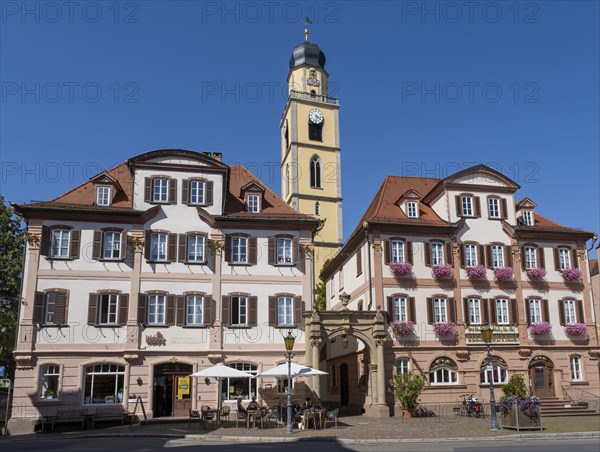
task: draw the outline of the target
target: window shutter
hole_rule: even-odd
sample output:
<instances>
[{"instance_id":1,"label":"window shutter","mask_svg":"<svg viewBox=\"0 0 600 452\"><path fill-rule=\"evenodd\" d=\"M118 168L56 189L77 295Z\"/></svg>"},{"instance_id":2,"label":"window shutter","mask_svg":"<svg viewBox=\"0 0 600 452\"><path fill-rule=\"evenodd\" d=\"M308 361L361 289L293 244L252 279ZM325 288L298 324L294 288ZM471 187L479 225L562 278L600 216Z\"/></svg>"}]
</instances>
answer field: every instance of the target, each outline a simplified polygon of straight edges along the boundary
<instances>
[{"instance_id":1,"label":"window shutter","mask_svg":"<svg viewBox=\"0 0 600 452\"><path fill-rule=\"evenodd\" d=\"M176 204L177 202L177 179L172 178L168 180L169 198L169 204Z\"/></svg>"},{"instance_id":2,"label":"window shutter","mask_svg":"<svg viewBox=\"0 0 600 452\"><path fill-rule=\"evenodd\" d=\"M147 322L147 295L145 294L139 294L138 297L138 304L137 323L140 324L146 324Z\"/></svg>"},{"instance_id":3,"label":"window shutter","mask_svg":"<svg viewBox=\"0 0 600 452\"><path fill-rule=\"evenodd\" d=\"M456 308L455 299L453 298L449 298L447 299L448 307L448 316L449 322L456 322Z\"/></svg>"},{"instance_id":4,"label":"window shutter","mask_svg":"<svg viewBox=\"0 0 600 452\"><path fill-rule=\"evenodd\" d=\"M566 322L565 319L565 300L559 300L558 302L559 318L559 322L561 326L564 326Z\"/></svg>"},{"instance_id":5,"label":"window shutter","mask_svg":"<svg viewBox=\"0 0 600 452\"><path fill-rule=\"evenodd\" d=\"M560 271L560 255L559 248L553 248L554 262L555 270Z\"/></svg>"},{"instance_id":6,"label":"window shutter","mask_svg":"<svg viewBox=\"0 0 600 452\"><path fill-rule=\"evenodd\" d=\"M502 219L506 219L507 217L507 201L505 198L501 198L500 201L500 215Z\"/></svg>"},{"instance_id":7,"label":"window shutter","mask_svg":"<svg viewBox=\"0 0 600 452\"><path fill-rule=\"evenodd\" d=\"M205 295L204 300L204 324L211 327L214 323L215 305L214 299L213 301L212 295Z\"/></svg>"},{"instance_id":8,"label":"window shutter","mask_svg":"<svg viewBox=\"0 0 600 452\"><path fill-rule=\"evenodd\" d=\"M127 258L128 245L127 240L128 235L127 230L123 230L121 233L120 254L120 260L123 261Z\"/></svg>"},{"instance_id":9,"label":"window shutter","mask_svg":"<svg viewBox=\"0 0 600 452\"><path fill-rule=\"evenodd\" d=\"M456 214L458 217L462 217L462 212L461 199L462 198L458 195L455 196L456 204Z\"/></svg>"},{"instance_id":10,"label":"window shutter","mask_svg":"<svg viewBox=\"0 0 600 452\"><path fill-rule=\"evenodd\" d=\"M466 253L465 246L466 245L462 244L460 246L460 264L462 268L466 267Z\"/></svg>"},{"instance_id":11,"label":"window shutter","mask_svg":"<svg viewBox=\"0 0 600 452\"><path fill-rule=\"evenodd\" d=\"M446 244L445 242L445 255L446 253L445 259L445 263L450 264L448 265L453 265L453 261L454 261L453 257L452 248L452 244L451 242L447 242Z\"/></svg>"},{"instance_id":12,"label":"window shutter","mask_svg":"<svg viewBox=\"0 0 600 452\"><path fill-rule=\"evenodd\" d=\"M147 177L145 178L144 193L144 198L145 202L152 202L152 178Z\"/></svg>"},{"instance_id":13,"label":"window shutter","mask_svg":"<svg viewBox=\"0 0 600 452\"><path fill-rule=\"evenodd\" d=\"M251 326L257 326L257 298L256 296L252 296L248 298L249 306L249 313L248 324Z\"/></svg>"},{"instance_id":14,"label":"window shutter","mask_svg":"<svg viewBox=\"0 0 600 452\"><path fill-rule=\"evenodd\" d=\"M179 234L178 258L179 263L180 262L186 262L187 260L187 235L185 234Z\"/></svg>"},{"instance_id":15,"label":"window shutter","mask_svg":"<svg viewBox=\"0 0 600 452\"><path fill-rule=\"evenodd\" d=\"M182 326L186 324L186 297L181 295L176 297L176 306L175 325Z\"/></svg>"},{"instance_id":16,"label":"window shutter","mask_svg":"<svg viewBox=\"0 0 600 452\"><path fill-rule=\"evenodd\" d=\"M79 259L80 249L80 239L81 231L77 229L72 229L70 232L70 248L69 255L70 253L70 258L75 259Z\"/></svg>"},{"instance_id":17,"label":"window shutter","mask_svg":"<svg viewBox=\"0 0 600 452\"><path fill-rule=\"evenodd\" d=\"M521 264L522 270L526 270L526 257L525 248L523 245L521 248Z\"/></svg>"},{"instance_id":18,"label":"window shutter","mask_svg":"<svg viewBox=\"0 0 600 452\"><path fill-rule=\"evenodd\" d=\"M89 293L88 313L88 317L87 321L88 325L93 325L97 324L97 316L98 298L98 294L94 293Z\"/></svg>"},{"instance_id":19,"label":"window shutter","mask_svg":"<svg viewBox=\"0 0 600 452\"><path fill-rule=\"evenodd\" d=\"M496 300L494 299L488 299L487 301L489 313L489 318L490 316L489 323L491 324L495 324L497 323L496 306ZM512 301L508 299L507 306L507 310L509 315L511 315L510 313L510 309L512 305Z\"/></svg>"},{"instance_id":20,"label":"window shutter","mask_svg":"<svg viewBox=\"0 0 600 452\"><path fill-rule=\"evenodd\" d=\"M51 230L48 226L43 226L42 228L40 248L40 254L43 256L49 256L50 254L51 236L50 238Z\"/></svg>"},{"instance_id":21,"label":"window shutter","mask_svg":"<svg viewBox=\"0 0 600 452\"><path fill-rule=\"evenodd\" d=\"M549 313L548 300L545 299L541 300L543 316L542 321L546 321L549 322L550 320Z\"/></svg>"},{"instance_id":22,"label":"window shutter","mask_svg":"<svg viewBox=\"0 0 600 452\"><path fill-rule=\"evenodd\" d=\"M509 320L511 325L517 325L519 321L517 300L515 299L510 299L510 318ZM528 309L526 309L526 312L528 312Z\"/></svg>"},{"instance_id":23,"label":"window shutter","mask_svg":"<svg viewBox=\"0 0 600 452\"><path fill-rule=\"evenodd\" d=\"M485 245L486 251L486 255L487 259L486 260L486 267L492 269L493 267L493 256L492 245Z\"/></svg>"},{"instance_id":24,"label":"window shutter","mask_svg":"<svg viewBox=\"0 0 600 452\"><path fill-rule=\"evenodd\" d=\"M102 240L103 232L101 231L94 231L93 236L93 238L92 259L97 260L101 259L102 245Z\"/></svg>"},{"instance_id":25,"label":"window shutter","mask_svg":"<svg viewBox=\"0 0 600 452\"><path fill-rule=\"evenodd\" d=\"M416 297L409 297L408 300L407 314L408 320L413 321L411 322L416 323L415 299L415 298Z\"/></svg>"},{"instance_id":26,"label":"window shutter","mask_svg":"<svg viewBox=\"0 0 600 452\"><path fill-rule=\"evenodd\" d=\"M182 204L188 205L189 203L189 180L187 179L183 179L182 182Z\"/></svg>"},{"instance_id":27,"label":"window shutter","mask_svg":"<svg viewBox=\"0 0 600 452\"><path fill-rule=\"evenodd\" d=\"M425 265L431 267L432 265L432 259L431 246L432 246L431 242L423 242L424 251L425 255Z\"/></svg>"},{"instance_id":28,"label":"window shutter","mask_svg":"<svg viewBox=\"0 0 600 452\"><path fill-rule=\"evenodd\" d=\"M428 297L426 300L427 308L427 314L428 324L433 324L434 322L433 309L433 298Z\"/></svg>"},{"instance_id":29,"label":"window shutter","mask_svg":"<svg viewBox=\"0 0 600 452\"><path fill-rule=\"evenodd\" d=\"M544 248L542 247L538 247L536 251L537 251L538 261L538 267L541 268L545 268Z\"/></svg>"},{"instance_id":30,"label":"window shutter","mask_svg":"<svg viewBox=\"0 0 600 452\"><path fill-rule=\"evenodd\" d=\"M384 249L384 264L388 265L391 261L391 241L389 240L385 240L383 241Z\"/></svg>"},{"instance_id":31,"label":"window shutter","mask_svg":"<svg viewBox=\"0 0 600 452\"><path fill-rule=\"evenodd\" d=\"M167 256L167 261L170 262L175 262L177 258L177 234L172 233L168 233L170 234L167 234L168 245Z\"/></svg>"},{"instance_id":32,"label":"window shutter","mask_svg":"<svg viewBox=\"0 0 600 452\"><path fill-rule=\"evenodd\" d=\"M489 316L490 318L489 311L489 301L491 300L481 298L480 302L481 316L482 320L482 324L486 324L490 323Z\"/></svg>"},{"instance_id":33,"label":"window shutter","mask_svg":"<svg viewBox=\"0 0 600 452\"><path fill-rule=\"evenodd\" d=\"M269 296L268 299L268 321L270 326L276 326L278 322L277 321L277 298L274 296Z\"/></svg>"},{"instance_id":34,"label":"window shutter","mask_svg":"<svg viewBox=\"0 0 600 452\"><path fill-rule=\"evenodd\" d=\"M149 261L151 256L151 237L152 231L150 230L146 230L145 234L144 249L144 258Z\"/></svg>"},{"instance_id":35,"label":"window shutter","mask_svg":"<svg viewBox=\"0 0 600 452\"><path fill-rule=\"evenodd\" d=\"M226 326L231 324L231 297L229 296L222 296L222 311L221 320L222 324Z\"/></svg>"},{"instance_id":36,"label":"window shutter","mask_svg":"<svg viewBox=\"0 0 600 452\"><path fill-rule=\"evenodd\" d=\"M300 250L299 238L295 236L292 240L292 263L295 265L299 262Z\"/></svg>"},{"instance_id":37,"label":"window shutter","mask_svg":"<svg viewBox=\"0 0 600 452\"><path fill-rule=\"evenodd\" d=\"M67 322L67 316L68 296L68 292L64 291L56 292L55 315L55 319L54 323L58 325L65 325Z\"/></svg>"},{"instance_id":38,"label":"window shutter","mask_svg":"<svg viewBox=\"0 0 600 452\"><path fill-rule=\"evenodd\" d=\"M526 299L525 301L525 305L526 319L527 326L530 326L531 324L531 319L530 304L530 300Z\"/></svg>"},{"instance_id":39,"label":"window shutter","mask_svg":"<svg viewBox=\"0 0 600 452\"><path fill-rule=\"evenodd\" d=\"M231 263L231 256L232 238L230 234L226 234L225 237L225 244L224 248L225 256L225 262Z\"/></svg>"},{"instance_id":40,"label":"window shutter","mask_svg":"<svg viewBox=\"0 0 600 452\"><path fill-rule=\"evenodd\" d=\"M175 315L176 305L175 307L176 300L176 296L171 294L169 294L166 298L166 304L167 302L166 311L166 321L165 323L170 326L175 324Z\"/></svg>"},{"instance_id":41,"label":"window shutter","mask_svg":"<svg viewBox=\"0 0 600 452\"><path fill-rule=\"evenodd\" d=\"M268 261L269 265L275 265L276 263L276 248L277 238L275 237L269 237L268 240Z\"/></svg>"},{"instance_id":42,"label":"window shutter","mask_svg":"<svg viewBox=\"0 0 600 452\"><path fill-rule=\"evenodd\" d=\"M512 246L508 245L504 247L504 262L505 266L511 267L513 266L512 257Z\"/></svg>"},{"instance_id":43,"label":"window shutter","mask_svg":"<svg viewBox=\"0 0 600 452\"><path fill-rule=\"evenodd\" d=\"M577 315L577 322L581 323L585 323L585 319L583 305L583 301L581 300L576 300L575 305L576 303Z\"/></svg>"},{"instance_id":44,"label":"window shutter","mask_svg":"<svg viewBox=\"0 0 600 452\"><path fill-rule=\"evenodd\" d=\"M412 242L406 240L405 245L405 257L406 261L412 265L414 260L413 257L413 249Z\"/></svg>"},{"instance_id":45,"label":"window shutter","mask_svg":"<svg viewBox=\"0 0 600 452\"><path fill-rule=\"evenodd\" d=\"M388 296L387 299L387 308L388 318L388 322L391 322L395 320L394 315L393 297L392 296Z\"/></svg>"},{"instance_id":46,"label":"window shutter","mask_svg":"<svg viewBox=\"0 0 600 452\"><path fill-rule=\"evenodd\" d=\"M463 298L464 314L464 321L465 325L470 325L469 306L468 298L464 297L466 298Z\"/></svg>"},{"instance_id":47,"label":"window shutter","mask_svg":"<svg viewBox=\"0 0 600 452\"><path fill-rule=\"evenodd\" d=\"M45 294L43 292L39 292L35 292L34 300L33 319L33 323L37 323L39 324L43 323Z\"/></svg>"},{"instance_id":48,"label":"window shutter","mask_svg":"<svg viewBox=\"0 0 600 452\"><path fill-rule=\"evenodd\" d=\"M579 268L578 258L577 251L578 250L575 249L571 250L571 263L573 268Z\"/></svg>"},{"instance_id":49,"label":"window shutter","mask_svg":"<svg viewBox=\"0 0 600 452\"><path fill-rule=\"evenodd\" d=\"M302 322L302 298L298 296L297 297L293 297L293 312L294 318L293 320L296 325L300 325Z\"/></svg>"},{"instance_id":50,"label":"window shutter","mask_svg":"<svg viewBox=\"0 0 600 452\"><path fill-rule=\"evenodd\" d=\"M481 211L480 198L476 196L473 197L474 207L474 216L479 218L480 216L481 218Z\"/></svg>"},{"instance_id":51,"label":"window shutter","mask_svg":"<svg viewBox=\"0 0 600 452\"><path fill-rule=\"evenodd\" d=\"M257 261L257 238L253 236L252 236L248 238L248 262L252 265L256 265Z\"/></svg>"},{"instance_id":52,"label":"window shutter","mask_svg":"<svg viewBox=\"0 0 600 452\"><path fill-rule=\"evenodd\" d=\"M484 245L477 244L478 261L477 264L480 265L485 266L486 262L485 255L485 249Z\"/></svg>"},{"instance_id":53,"label":"window shutter","mask_svg":"<svg viewBox=\"0 0 600 452\"><path fill-rule=\"evenodd\" d=\"M122 326L127 325L128 316L128 312L129 294L120 294L119 299L118 323L118 324Z\"/></svg>"},{"instance_id":54,"label":"window shutter","mask_svg":"<svg viewBox=\"0 0 600 452\"><path fill-rule=\"evenodd\" d=\"M206 181L205 184L205 203L208 207L209 206L213 205L213 181Z\"/></svg>"}]
</instances>

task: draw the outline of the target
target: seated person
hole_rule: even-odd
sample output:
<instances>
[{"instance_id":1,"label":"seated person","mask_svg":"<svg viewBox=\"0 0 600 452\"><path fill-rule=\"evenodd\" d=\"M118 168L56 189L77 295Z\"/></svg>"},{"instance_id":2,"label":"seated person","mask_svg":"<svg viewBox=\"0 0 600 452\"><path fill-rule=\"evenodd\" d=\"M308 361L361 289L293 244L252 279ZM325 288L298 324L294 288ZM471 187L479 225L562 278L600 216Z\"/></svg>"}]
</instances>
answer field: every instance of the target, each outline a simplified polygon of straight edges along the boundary
<instances>
[{"instance_id":1,"label":"seated person","mask_svg":"<svg viewBox=\"0 0 600 452\"><path fill-rule=\"evenodd\" d=\"M303 407L303 411L304 410L312 408L312 403L310 397L307 397Z\"/></svg>"},{"instance_id":2,"label":"seated person","mask_svg":"<svg viewBox=\"0 0 600 452\"><path fill-rule=\"evenodd\" d=\"M248 404L247 409L250 410L256 410L260 409L260 406L256 400L256 396L252 396L252 401Z\"/></svg>"},{"instance_id":3,"label":"seated person","mask_svg":"<svg viewBox=\"0 0 600 452\"><path fill-rule=\"evenodd\" d=\"M237 408L238 412L245 413L246 413L246 408L243 406L242 401L242 397L238 397L237 400Z\"/></svg>"},{"instance_id":4,"label":"seated person","mask_svg":"<svg viewBox=\"0 0 600 452\"><path fill-rule=\"evenodd\" d=\"M292 404L292 408L293 418L295 422L301 422L302 412L302 410L299 404L297 399L295 399Z\"/></svg>"},{"instance_id":5,"label":"seated person","mask_svg":"<svg viewBox=\"0 0 600 452\"><path fill-rule=\"evenodd\" d=\"M317 398L313 406L313 408L318 410L322 410L323 408L321 401L321 399Z\"/></svg>"}]
</instances>

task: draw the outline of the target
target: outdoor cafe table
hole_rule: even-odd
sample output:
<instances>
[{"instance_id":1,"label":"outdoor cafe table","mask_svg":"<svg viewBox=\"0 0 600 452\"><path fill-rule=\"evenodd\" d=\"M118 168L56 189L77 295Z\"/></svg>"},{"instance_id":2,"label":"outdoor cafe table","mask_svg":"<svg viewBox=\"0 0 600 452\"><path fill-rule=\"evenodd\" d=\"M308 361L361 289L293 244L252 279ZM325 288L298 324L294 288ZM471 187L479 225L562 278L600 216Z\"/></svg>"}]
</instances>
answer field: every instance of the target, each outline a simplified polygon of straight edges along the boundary
<instances>
[{"instance_id":1,"label":"outdoor cafe table","mask_svg":"<svg viewBox=\"0 0 600 452\"><path fill-rule=\"evenodd\" d=\"M250 427L250 421L252 420L254 426L255 421L254 414L257 410L248 409L246 412L247 429L251 428ZM268 412L267 408L261 407L260 410L260 415L261 425L262 425L266 417Z\"/></svg>"},{"instance_id":2,"label":"outdoor cafe table","mask_svg":"<svg viewBox=\"0 0 600 452\"><path fill-rule=\"evenodd\" d=\"M218 408L211 408L207 409L201 410L202 416L202 421L204 428L206 427L206 423L207 419L206 415L210 413L214 414L213 415L213 419L216 421L217 427L220 427L220 413Z\"/></svg>"},{"instance_id":3,"label":"outdoor cafe table","mask_svg":"<svg viewBox=\"0 0 600 452\"><path fill-rule=\"evenodd\" d=\"M323 428L324 424L324 420L325 414L323 409L306 409L303 413L302 422L305 430L307 430L309 426L308 425L308 418L307 413L311 413L314 414L314 422L316 422L316 428L318 429Z\"/></svg>"}]
</instances>

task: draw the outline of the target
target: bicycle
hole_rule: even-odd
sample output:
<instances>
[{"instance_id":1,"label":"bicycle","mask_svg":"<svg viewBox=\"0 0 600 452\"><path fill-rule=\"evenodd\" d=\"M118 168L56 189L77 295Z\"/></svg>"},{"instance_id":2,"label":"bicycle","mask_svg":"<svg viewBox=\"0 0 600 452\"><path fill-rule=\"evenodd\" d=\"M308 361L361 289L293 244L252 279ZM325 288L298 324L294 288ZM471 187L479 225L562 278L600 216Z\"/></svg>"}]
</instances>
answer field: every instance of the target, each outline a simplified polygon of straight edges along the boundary
<instances>
[{"instance_id":1,"label":"bicycle","mask_svg":"<svg viewBox=\"0 0 600 452\"><path fill-rule=\"evenodd\" d=\"M459 415L472 417L479 418L484 416L484 412L482 403L478 402L474 395L475 394L465 394L459 397L462 397L462 403L460 409Z\"/></svg>"}]
</instances>

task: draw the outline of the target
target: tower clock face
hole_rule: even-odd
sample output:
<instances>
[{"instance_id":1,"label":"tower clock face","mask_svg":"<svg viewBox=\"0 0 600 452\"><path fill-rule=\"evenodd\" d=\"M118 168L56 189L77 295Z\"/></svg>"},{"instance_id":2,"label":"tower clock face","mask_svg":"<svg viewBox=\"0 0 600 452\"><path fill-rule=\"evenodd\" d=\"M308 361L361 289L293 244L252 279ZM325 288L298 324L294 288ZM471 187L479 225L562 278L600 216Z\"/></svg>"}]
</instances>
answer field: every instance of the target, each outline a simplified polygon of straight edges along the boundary
<instances>
[{"instance_id":1,"label":"tower clock face","mask_svg":"<svg viewBox=\"0 0 600 452\"><path fill-rule=\"evenodd\" d=\"M320 124L323 122L324 116L323 118L323 113L318 109L311 109L309 113L309 120L314 124Z\"/></svg>"}]
</instances>

